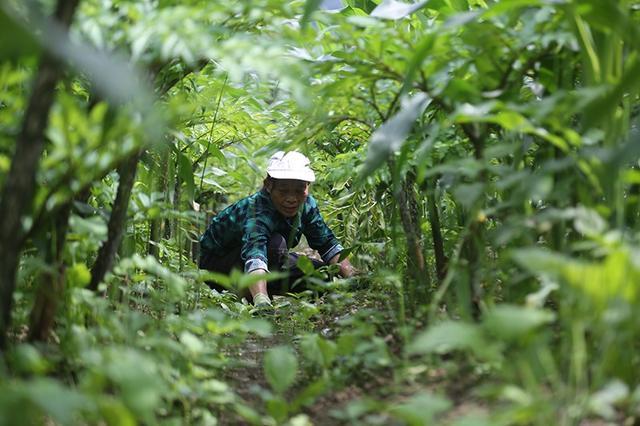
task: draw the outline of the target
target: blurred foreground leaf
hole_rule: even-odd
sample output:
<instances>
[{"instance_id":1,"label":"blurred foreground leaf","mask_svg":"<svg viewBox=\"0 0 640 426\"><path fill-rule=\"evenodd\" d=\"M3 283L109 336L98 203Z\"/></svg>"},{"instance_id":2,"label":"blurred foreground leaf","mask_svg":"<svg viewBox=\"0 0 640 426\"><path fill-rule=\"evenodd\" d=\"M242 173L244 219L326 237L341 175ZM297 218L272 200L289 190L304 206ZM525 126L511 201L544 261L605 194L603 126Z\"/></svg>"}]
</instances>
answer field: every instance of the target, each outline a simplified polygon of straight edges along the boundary
<instances>
[{"instance_id":1,"label":"blurred foreground leaf","mask_svg":"<svg viewBox=\"0 0 640 426\"><path fill-rule=\"evenodd\" d=\"M265 376L268 382L275 391L280 394L287 390L294 382L296 377L298 366L298 362L296 357L291 348L284 346L280 346L269 349L266 353L264 359L264 370Z\"/></svg>"}]
</instances>

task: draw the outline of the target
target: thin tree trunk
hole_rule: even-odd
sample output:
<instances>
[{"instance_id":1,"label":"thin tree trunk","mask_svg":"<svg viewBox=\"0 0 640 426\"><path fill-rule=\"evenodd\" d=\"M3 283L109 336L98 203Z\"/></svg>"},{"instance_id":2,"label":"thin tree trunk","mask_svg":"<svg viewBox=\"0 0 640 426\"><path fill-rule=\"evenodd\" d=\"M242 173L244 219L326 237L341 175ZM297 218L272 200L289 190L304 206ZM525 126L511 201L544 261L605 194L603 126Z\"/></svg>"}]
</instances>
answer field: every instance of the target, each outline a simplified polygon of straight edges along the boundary
<instances>
[{"instance_id":1,"label":"thin tree trunk","mask_svg":"<svg viewBox=\"0 0 640 426\"><path fill-rule=\"evenodd\" d=\"M91 273L92 277L88 288L95 291L111 267L115 258L123 236L129 202L133 185L135 180L138 162L142 151L138 151L120 166L118 170L119 178L118 188L116 198L113 205L108 225L108 236L107 240L99 249L96 261L93 266Z\"/></svg>"},{"instance_id":2,"label":"thin tree trunk","mask_svg":"<svg viewBox=\"0 0 640 426\"><path fill-rule=\"evenodd\" d=\"M152 179L152 184L155 186L154 191L163 194L161 201L167 203L169 199L168 192L169 153L168 149L159 153L158 160L158 167L159 175L158 179ZM150 232L148 248L148 254L158 258L159 256L158 242L169 232L166 227L168 220L160 217L155 217L150 220Z\"/></svg>"},{"instance_id":3,"label":"thin tree trunk","mask_svg":"<svg viewBox=\"0 0 640 426\"><path fill-rule=\"evenodd\" d=\"M161 219L155 218L150 221L149 226L149 236L147 246L147 253L153 257L158 258L159 254L157 243L160 238L161 232Z\"/></svg>"},{"instance_id":4,"label":"thin tree trunk","mask_svg":"<svg viewBox=\"0 0 640 426\"><path fill-rule=\"evenodd\" d=\"M45 238L50 239L45 256L46 264L51 267L40 274L40 282L37 292L35 302L30 315L29 341L46 340L50 334L54 324L54 320L58 305L59 299L64 290L65 276L65 269L63 260L67 229L73 202L69 202L58 211L51 222L51 234Z\"/></svg>"},{"instance_id":5,"label":"thin tree trunk","mask_svg":"<svg viewBox=\"0 0 640 426\"><path fill-rule=\"evenodd\" d=\"M176 174L175 179L174 190L173 203L173 207L174 211L179 211L181 202L182 194L181 192L182 182L179 175ZM172 232L177 242L179 237L180 231L180 220L177 215L173 220L172 226Z\"/></svg>"},{"instance_id":6,"label":"thin tree trunk","mask_svg":"<svg viewBox=\"0 0 640 426\"><path fill-rule=\"evenodd\" d=\"M410 273L414 278L413 290L409 296L412 305L420 301L425 301L430 283L428 272L425 266L423 251L419 216L417 208L417 204L413 191L413 182L409 175L403 182L401 187L396 195L401 222L406 238L407 248L408 268Z\"/></svg>"},{"instance_id":7,"label":"thin tree trunk","mask_svg":"<svg viewBox=\"0 0 640 426\"><path fill-rule=\"evenodd\" d=\"M173 203L175 207L175 192L172 200L170 188L171 184L171 177L177 175L177 167L172 167L172 158L171 153L167 153L164 159L165 163L165 167L163 171L164 178L163 176L162 188L165 189L164 199L168 203L171 199ZM175 234L175 230L172 229L172 219L168 217L163 220L163 230L162 234L164 239L169 240ZM175 181L174 184L175 187Z\"/></svg>"},{"instance_id":8,"label":"thin tree trunk","mask_svg":"<svg viewBox=\"0 0 640 426\"><path fill-rule=\"evenodd\" d=\"M434 250L436 265L436 273L438 280L442 281L445 277L447 272L447 258L445 254L438 209L436 202L435 189L436 183L436 179L429 179L425 181L427 197L427 203L428 217L430 224Z\"/></svg>"},{"instance_id":9,"label":"thin tree trunk","mask_svg":"<svg viewBox=\"0 0 640 426\"><path fill-rule=\"evenodd\" d=\"M470 224L469 233L463 245L463 252L467 260L467 264L469 281L469 289L471 297L471 315L474 320L479 320L481 315L480 303L483 295L480 280L480 271L481 261L484 256L484 225L476 220L470 219L474 221ZM486 127L478 124L463 124L462 128L473 146L474 158L479 161L483 159L484 153L484 142L486 138ZM478 177L478 181L482 183L487 182L487 177L486 170L482 170Z\"/></svg>"},{"instance_id":10,"label":"thin tree trunk","mask_svg":"<svg viewBox=\"0 0 640 426\"><path fill-rule=\"evenodd\" d=\"M35 180L38 163L43 151L45 142L44 135L47 126L49 114L55 95L55 87L62 72L56 61L48 55L44 55L40 64L23 121L21 130L17 138L15 152L12 159L10 171L6 178L0 202L0 349L6 347L6 334L10 326L12 305L15 282L21 249L22 231L22 219L32 205L35 188ZM54 15L55 19L64 27L68 28L80 0L59 0Z\"/></svg>"}]
</instances>

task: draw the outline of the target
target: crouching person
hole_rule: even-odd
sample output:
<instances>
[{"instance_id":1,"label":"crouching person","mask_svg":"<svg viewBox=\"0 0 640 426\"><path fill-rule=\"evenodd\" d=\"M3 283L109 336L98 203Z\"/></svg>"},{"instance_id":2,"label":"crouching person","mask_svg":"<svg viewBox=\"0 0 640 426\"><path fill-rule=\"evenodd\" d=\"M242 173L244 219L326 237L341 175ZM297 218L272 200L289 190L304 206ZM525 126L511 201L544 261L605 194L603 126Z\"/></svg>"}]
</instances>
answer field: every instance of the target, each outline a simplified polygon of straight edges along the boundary
<instances>
[{"instance_id":1,"label":"crouching person","mask_svg":"<svg viewBox=\"0 0 640 426\"><path fill-rule=\"evenodd\" d=\"M326 264L339 264L339 274L346 278L352 276L355 271L348 259L339 260L343 248L322 218L315 200L309 193L309 184L315 181L315 175L309 166L309 159L297 151L286 152L280 151L270 158L262 189L228 207L214 217L200 240L200 251L199 268L227 274L235 267L251 274L262 274L272 271L288 271L291 282L304 274L296 266L297 256L288 250L297 245L304 234L311 248L319 252L323 261L311 260L316 268ZM249 288L254 305L264 307L271 306L269 294L276 294L287 290L281 281L267 284L266 280L260 280ZM214 284L209 284L214 288L222 289Z\"/></svg>"}]
</instances>

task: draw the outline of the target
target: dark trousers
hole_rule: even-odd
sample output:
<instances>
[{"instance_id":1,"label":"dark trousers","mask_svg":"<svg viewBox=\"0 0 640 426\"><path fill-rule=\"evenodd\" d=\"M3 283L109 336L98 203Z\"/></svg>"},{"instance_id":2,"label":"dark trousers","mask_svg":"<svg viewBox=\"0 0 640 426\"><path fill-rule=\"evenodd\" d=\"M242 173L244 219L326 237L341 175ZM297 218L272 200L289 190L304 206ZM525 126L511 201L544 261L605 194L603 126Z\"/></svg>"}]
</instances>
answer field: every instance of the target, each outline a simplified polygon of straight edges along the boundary
<instances>
[{"instance_id":1,"label":"dark trousers","mask_svg":"<svg viewBox=\"0 0 640 426\"><path fill-rule=\"evenodd\" d=\"M305 273L296 266L299 255L293 253L289 253L286 240L281 234L275 233L270 238L267 249L268 267L271 272L280 271L289 273L288 277L267 283L269 294L283 294L287 292L300 292L306 289L304 282L297 283L294 287L295 281L302 277ZM241 248L239 247L229 251L225 256L217 256L211 253L201 253L199 261L199 268L228 275L234 267L240 271L244 271L244 263L241 258ZM214 282L206 282L211 288L221 291L226 288ZM309 258L316 269L326 264L324 262Z\"/></svg>"}]
</instances>

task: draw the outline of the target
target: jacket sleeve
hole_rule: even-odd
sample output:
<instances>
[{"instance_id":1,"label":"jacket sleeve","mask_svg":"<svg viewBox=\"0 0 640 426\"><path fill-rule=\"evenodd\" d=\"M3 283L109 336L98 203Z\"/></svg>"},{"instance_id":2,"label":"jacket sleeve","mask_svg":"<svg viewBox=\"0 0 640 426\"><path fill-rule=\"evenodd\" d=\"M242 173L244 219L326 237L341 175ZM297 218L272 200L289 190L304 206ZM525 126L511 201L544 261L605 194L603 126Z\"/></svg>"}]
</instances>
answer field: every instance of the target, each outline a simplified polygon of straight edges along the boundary
<instances>
[{"instance_id":1,"label":"jacket sleeve","mask_svg":"<svg viewBox=\"0 0 640 426\"><path fill-rule=\"evenodd\" d=\"M243 231L241 257L244 262L244 269L246 273L261 269L268 271L268 266L267 249L269 237L272 233L273 227L273 222L270 215L265 210L258 200L253 199L248 207L243 226Z\"/></svg>"},{"instance_id":2,"label":"jacket sleeve","mask_svg":"<svg viewBox=\"0 0 640 426\"><path fill-rule=\"evenodd\" d=\"M344 249L325 222L320 213L315 199L311 195L307 199L303 213L302 222L303 232L309 244L309 246L319 252L324 262L328 262L333 257Z\"/></svg>"}]
</instances>

